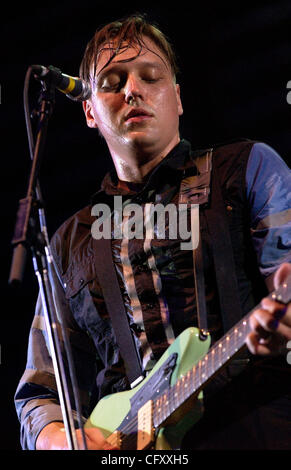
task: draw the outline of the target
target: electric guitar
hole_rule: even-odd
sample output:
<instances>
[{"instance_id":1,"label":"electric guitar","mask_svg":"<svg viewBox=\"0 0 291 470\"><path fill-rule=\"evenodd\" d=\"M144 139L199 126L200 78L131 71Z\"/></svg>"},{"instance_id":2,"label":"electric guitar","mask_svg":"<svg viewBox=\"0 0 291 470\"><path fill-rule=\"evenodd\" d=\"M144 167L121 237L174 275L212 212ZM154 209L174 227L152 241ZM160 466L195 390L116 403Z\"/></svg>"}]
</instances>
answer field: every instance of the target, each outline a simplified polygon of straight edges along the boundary
<instances>
[{"instance_id":1,"label":"electric guitar","mask_svg":"<svg viewBox=\"0 0 291 470\"><path fill-rule=\"evenodd\" d=\"M121 450L137 450L152 449L163 450L178 449L184 435L199 419L203 413L202 392L204 386L220 370L244 347L246 338L250 331L249 320L254 308L216 343L209 350L210 342L210 335L205 339L200 338L200 332L197 328L191 327L184 330L162 356L150 373L141 383L131 390L108 395L100 400L87 421L84 427L98 427L109 442ZM288 280L275 291L268 296L272 299L287 304L291 299L291 275Z\"/></svg>"}]
</instances>

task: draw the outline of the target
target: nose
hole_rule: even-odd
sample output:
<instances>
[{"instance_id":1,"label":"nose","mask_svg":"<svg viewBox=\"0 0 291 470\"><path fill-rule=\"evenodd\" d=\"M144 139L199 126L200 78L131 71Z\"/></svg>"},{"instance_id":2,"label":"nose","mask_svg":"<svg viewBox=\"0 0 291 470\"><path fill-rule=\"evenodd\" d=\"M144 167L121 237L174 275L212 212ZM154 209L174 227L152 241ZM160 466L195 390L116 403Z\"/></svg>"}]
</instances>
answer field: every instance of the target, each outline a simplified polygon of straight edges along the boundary
<instances>
[{"instance_id":1,"label":"nose","mask_svg":"<svg viewBox=\"0 0 291 470\"><path fill-rule=\"evenodd\" d=\"M128 105L133 100L131 99L137 100L135 99L139 98L143 99L143 91L141 83L138 79L134 74L130 74L127 79L126 83L124 87L125 100Z\"/></svg>"}]
</instances>

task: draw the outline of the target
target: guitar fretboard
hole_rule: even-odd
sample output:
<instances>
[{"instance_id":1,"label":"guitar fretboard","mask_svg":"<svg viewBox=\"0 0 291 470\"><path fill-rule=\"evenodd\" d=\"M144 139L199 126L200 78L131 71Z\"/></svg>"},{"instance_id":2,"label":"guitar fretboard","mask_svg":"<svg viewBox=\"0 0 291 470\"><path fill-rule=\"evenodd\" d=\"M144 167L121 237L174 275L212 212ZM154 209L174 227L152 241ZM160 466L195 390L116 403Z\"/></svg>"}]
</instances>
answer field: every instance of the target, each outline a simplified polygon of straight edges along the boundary
<instances>
[{"instance_id":1,"label":"guitar fretboard","mask_svg":"<svg viewBox=\"0 0 291 470\"><path fill-rule=\"evenodd\" d=\"M238 323L232 329L210 348L208 353L199 361L183 376L159 398L155 400L154 411L154 423L157 427L162 423L194 393L198 394L207 381L211 378L244 346L246 338L250 331L249 322L249 318L252 312L248 312L250 313Z\"/></svg>"},{"instance_id":2,"label":"guitar fretboard","mask_svg":"<svg viewBox=\"0 0 291 470\"><path fill-rule=\"evenodd\" d=\"M154 424L156 428L160 425L193 394L198 394L205 384L222 368L235 356L245 344L246 338L250 331L249 318L258 306L256 306L240 321L232 328L217 342L210 348L208 353L189 370L186 375L179 378L177 382L158 398L154 401ZM285 282L275 291L267 296L272 299L287 304L291 298L290 285L291 287L291 275L289 275Z\"/></svg>"}]
</instances>

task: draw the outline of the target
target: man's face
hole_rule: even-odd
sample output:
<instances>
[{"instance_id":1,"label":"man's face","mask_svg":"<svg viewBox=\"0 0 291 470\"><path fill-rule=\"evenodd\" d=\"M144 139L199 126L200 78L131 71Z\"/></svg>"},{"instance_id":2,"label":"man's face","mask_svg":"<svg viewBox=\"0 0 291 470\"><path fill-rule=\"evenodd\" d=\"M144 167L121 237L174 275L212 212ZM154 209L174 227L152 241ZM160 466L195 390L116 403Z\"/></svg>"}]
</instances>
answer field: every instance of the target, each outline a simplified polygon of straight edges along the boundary
<instances>
[{"instance_id":1,"label":"man's face","mask_svg":"<svg viewBox=\"0 0 291 470\"><path fill-rule=\"evenodd\" d=\"M179 116L183 112L180 99L179 86L175 84L170 67L162 53L150 39L144 38L147 48L143 48L141 54L136 57L137 53L136 49L132 47L123 50L103 69L110 56L110 51L105 49L99 57L91 99L83 104L88 125L99 129L106 141L112 155L126 156L128 150L156 154L177 144L179 140Z\"/></svg>"}]
</instances>

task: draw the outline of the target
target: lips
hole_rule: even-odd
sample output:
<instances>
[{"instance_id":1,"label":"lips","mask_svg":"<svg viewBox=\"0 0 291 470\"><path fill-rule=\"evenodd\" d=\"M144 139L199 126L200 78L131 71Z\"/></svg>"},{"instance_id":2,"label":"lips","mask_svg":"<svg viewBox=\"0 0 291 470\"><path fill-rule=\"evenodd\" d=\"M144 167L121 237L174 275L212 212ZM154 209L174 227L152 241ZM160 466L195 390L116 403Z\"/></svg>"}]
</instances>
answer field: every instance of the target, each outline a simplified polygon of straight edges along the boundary
<instances>
[{"instance_id":1,"label":"lips","mask_svg":"<svg viewBox=\"0 0 291 470\"><path fill-rule=\"evenodd\" d=\"M137 121L146 119L152 117L152 114L142 108L133 108L126 114L125 119L126 122L130 121L133 122L137 122Z\"/></svg>"}]
</instances>

